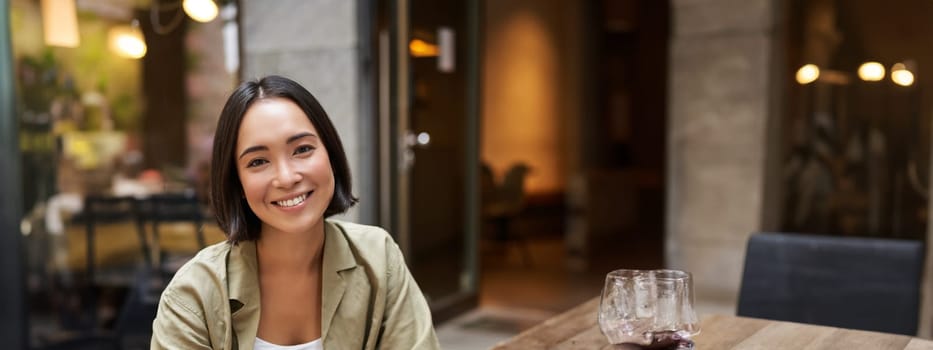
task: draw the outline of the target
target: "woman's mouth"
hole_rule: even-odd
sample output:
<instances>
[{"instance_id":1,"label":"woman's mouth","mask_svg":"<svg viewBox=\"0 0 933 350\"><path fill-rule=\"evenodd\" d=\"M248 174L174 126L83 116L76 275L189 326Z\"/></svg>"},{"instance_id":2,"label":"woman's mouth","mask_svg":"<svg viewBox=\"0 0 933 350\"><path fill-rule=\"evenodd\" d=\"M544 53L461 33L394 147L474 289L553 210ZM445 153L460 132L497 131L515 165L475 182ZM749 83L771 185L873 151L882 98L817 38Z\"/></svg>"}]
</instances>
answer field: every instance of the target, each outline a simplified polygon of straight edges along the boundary
<instances>
[{"instance_id":1,"label":"woman's mouth","mask_svg":"<svg viewBox=\"0 0 933 350\"><path fill-rule=\"evenodd\" d=\"M312 192L308 192L297 196L293 198L280 201L273 202L273 204L281 207L286 208L293 207L302 204Z\"/></svg>"}]
</instances>

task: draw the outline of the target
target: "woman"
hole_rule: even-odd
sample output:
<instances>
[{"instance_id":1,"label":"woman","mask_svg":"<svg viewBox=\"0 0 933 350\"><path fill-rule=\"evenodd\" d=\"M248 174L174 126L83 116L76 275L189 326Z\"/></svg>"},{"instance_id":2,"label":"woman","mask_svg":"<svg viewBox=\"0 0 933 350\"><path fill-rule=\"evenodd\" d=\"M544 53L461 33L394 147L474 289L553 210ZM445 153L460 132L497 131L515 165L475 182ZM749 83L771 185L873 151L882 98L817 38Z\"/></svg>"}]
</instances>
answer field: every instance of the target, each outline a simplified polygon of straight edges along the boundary
<instances>
[{"instance_id":1,"label":"woman","mask_svg":"<svg viewBox=\"0 0 933 350\"><path fill-rule=\"evenodd\" d=\"M380 228L330 220L330 216L347 211L358 200L352 196L349 167L337 132L316 99L296 82L275 75L242 84L232 93L222 112L215 135L211 173L210 198L219 225L229 240L206 248L180 269L161 296L158 313L153 325L152 349L439 349L427 303L404 263L402 254L390 236Z\"/></svg>"}]
</instances>

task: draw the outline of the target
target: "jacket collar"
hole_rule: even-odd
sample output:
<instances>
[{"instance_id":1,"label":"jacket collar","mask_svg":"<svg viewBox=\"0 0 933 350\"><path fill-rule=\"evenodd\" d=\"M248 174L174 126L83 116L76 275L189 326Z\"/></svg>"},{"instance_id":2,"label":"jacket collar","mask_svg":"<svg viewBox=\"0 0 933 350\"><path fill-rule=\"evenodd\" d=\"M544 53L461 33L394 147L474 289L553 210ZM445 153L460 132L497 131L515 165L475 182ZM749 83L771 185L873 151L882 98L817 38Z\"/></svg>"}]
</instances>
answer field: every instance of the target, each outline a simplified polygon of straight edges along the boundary
<instances>
[{"instance_id":1,"label":"jacket collar","mask_svg":"<svg viewBox=\"0 0 933 350\"><path fill-rule=\"evenodd\" d=\"M256 244L254 241L243 241L231 246L230 253L227 264L229 294L231 301L236 301L244 305L252 304L248 301L259 301L259 291L258 266ZM240 310L232 309L230 310L235 313Z\"/></svg>"},{"instance_id":2,"label":"jacket collar","mask_svg":"<svg viewBox=\"0 0 933 350\"><path fill-rule=\"evenodd\" d=\"M322 323L321 338L325 340L337 309L346 291L347 283L343 275L344 272L353 269L357 266L357 262L348 242L340 226L334 222L325 221L325 240L322 273Z\"/></svg>"},{"instance_id":3,"label":"jacket collar","mask_svg":"<svg viewBox=\"0 0 933 350\"><path fill-rule=\"evenodd\" d=\"M258 268L256 245L254 241L244 241L232 246L227 264L229 301L231 313L231 325L237 344L251 349L258 330L260 293L259 289Z\"/></svg>"},{"instance_id":4,"label":"jacket collar","mask_svg":"<svg viewBox=\"0 0 933 350\"><path fill-rule=\"evenodd\" d=\"M227 264L229 300L232 314L232 326L240 345L252 346L258 329L260 306L260 297L256 243L252 241L244 241L232 246ZM325 239L322 272L322 323L321 338L325 339L337 309L346 291L347 283L342 273L357 267L355 256L340 226L328 219L325 223Z\"/></svg>"}]
</instances>

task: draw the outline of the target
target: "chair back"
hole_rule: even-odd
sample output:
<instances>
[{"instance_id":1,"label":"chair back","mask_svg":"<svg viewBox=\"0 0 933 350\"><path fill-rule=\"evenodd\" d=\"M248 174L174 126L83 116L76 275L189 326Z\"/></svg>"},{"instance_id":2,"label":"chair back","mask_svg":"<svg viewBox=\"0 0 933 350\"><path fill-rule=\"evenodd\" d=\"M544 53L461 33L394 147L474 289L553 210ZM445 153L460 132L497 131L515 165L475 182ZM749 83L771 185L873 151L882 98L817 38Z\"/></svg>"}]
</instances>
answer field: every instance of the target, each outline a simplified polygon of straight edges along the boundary
<instances>
[{"instance_id":1,"label":"chair back","mask_svg":"<svg viewBox=\"0 0 933 350\"><path fill-rule=\"evenodd\" d=\"M499 197L500 201L516 214L524 207L525 201L525 181L530 169L528 166L523 163L512 164L505 174L501 185L499 188Z\"/></svg>"},{"instance_id":2,"label":"chair back","mask_svg":"<svg viewBox=\"0 0 933 350\"><path fill-rule=\"evenodd\" d=\"M171 223L190 223L194 229L194 236L200 249L206 247L206 242L204 234L204 213L196 195L192 193L165 193L152 195L142 201L140 205L140 212L144 222L150 223L155 247L159 252L156 267L159 271L174 270L166 265L167 253L162 249L160 228L162 224Z\"/></svg>"},{"instance_id":3,"label":"chair back","mask_svg":"<svg viewBox=\"0 0 933 350\"><path fill-rule=\"evenodd\" d=\"M480 170L480 177L481 199L483 205L486 205L490 203L494 203L498 198L497 185L494 178L493 172L490 166L484 162L482 162Z\"/></svg>"},{"instance_id":4,"label":"chair back","mask_svg":"<svg viewBox=\"0 0 933 350\"><path fill-rule=\"evenodd\" d=\"M744 316L909 335L915 335L918 327L921 276L924 257L923 242L917 241L778 233L759 233L751 236L748 242L737 311L738 316Z\"/></svg>"},{"instance_id":5,"label":"chair back","mask_svg":"<svg viewBox=\"0 0 933 350\"><path fill-rule=\"evenodd\" d=\"M134 222L136 235L139 241L141 253L147 265L151 263L148 240L146 237L144 227L139 215L139 209L135 197L123 196L88 195L84 200L84 205L82 215L86 230L86 271L89 283L94 284L95 280L96 264L95 260L96 236L97 225L119 222Z\"/></svg>"}]
</instances>

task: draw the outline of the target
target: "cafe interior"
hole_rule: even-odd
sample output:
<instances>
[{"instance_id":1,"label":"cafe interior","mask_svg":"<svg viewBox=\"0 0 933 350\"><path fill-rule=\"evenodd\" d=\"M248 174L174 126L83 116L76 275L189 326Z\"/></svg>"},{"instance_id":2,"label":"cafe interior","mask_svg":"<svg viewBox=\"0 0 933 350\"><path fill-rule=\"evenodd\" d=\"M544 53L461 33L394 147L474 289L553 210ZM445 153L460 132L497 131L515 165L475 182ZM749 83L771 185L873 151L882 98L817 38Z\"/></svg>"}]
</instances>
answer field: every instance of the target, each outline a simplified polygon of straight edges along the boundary
<instances>
[{"instance_id":1,"label":"cafe interior","mask_svg":"<svg viewBox=\"0 0 933 350\"><path fill-rule=\"evenodd\" d=\"M856 348L828 342L827 328L872 343L933 348L933 262L928 262L933 104L933 45L933 2L925 0L709 0L701 2L682 0L346 0L0 0L0 155L2 172L0 294L4 343L23 349L147 349L160 293L176 270L203 247L225 241L206 200L213 135L225 99L240 82L271 74L287 75L310 89L333 120L348 154L359 204L338 219L382 226L394 236L429 304L443 349L607 348L620 326L607 310L621 303L626 278L655 283L654 294L671 275L680 276L678 317L691 319L664 329L714 348L752 348L756 341L779 348ZM790 324L830 327L788 329Z\"/></svg>"}]
</instances>

